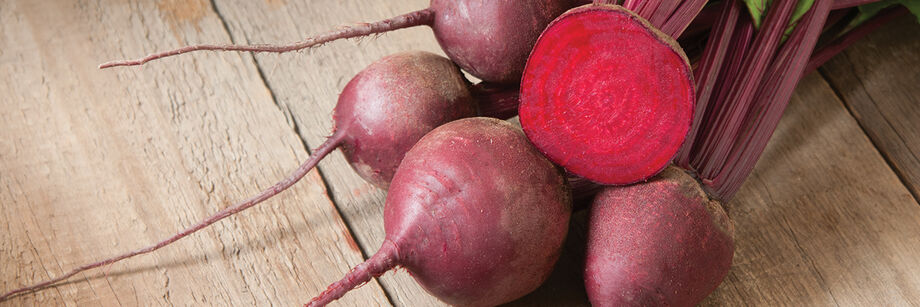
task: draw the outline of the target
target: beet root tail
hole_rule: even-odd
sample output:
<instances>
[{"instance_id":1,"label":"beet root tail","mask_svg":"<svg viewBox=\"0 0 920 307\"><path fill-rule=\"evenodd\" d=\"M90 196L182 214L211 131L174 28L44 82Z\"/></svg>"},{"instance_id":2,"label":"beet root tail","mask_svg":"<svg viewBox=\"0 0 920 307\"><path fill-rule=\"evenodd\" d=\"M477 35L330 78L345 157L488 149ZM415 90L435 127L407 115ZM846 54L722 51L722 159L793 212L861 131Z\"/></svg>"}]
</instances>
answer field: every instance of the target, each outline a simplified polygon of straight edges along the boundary
<instances>
[{"instance_id":1,"label":"beet root tail","mask_svg":"<svg viewBox=\"0 0 920 307\"><path fill-rule=\"evenodd\" d=\"M430 9L423 9L394 17L370 23L361 23L354 25L344 26L334 30L307 38L299 42L285 45L271 45L267 44L253 45L218 45L210 44L194 45L152 54L136 60L124 60L107 62L99 65L99 69L121 66L132 66L141 65L153 60L195 51L225 51L266 52L281 53L305 49L313 47L336 40L360 37L370 35L383 33L399 29L423 25L430 25L434 17L434 12Z\"/></svg>"},{"instance_id":2,"label":"beet root tail","mask_svg":"<svg viewBox=\"0 0 920 307\"><path fill-rule=\"evenodd\" d=\"M378 251L371 258L355 267L340 280L333 283L323 292L304 305L306 307L319 307L324 306L341 297L349 291L362 285L395 267L397 263L398 253L396 244L386 240Z\"/></svg>"},{"instance_id":3,"label":"beet root tail","mask_svg":"<svg viewBox=\"0 0 920 307\"><path fill-rule=\"evenodd\" d=\"M287 177L249 199L226 208L207 218L156 244L106 259L78 267L61 276L35 284L10 291L0 295L0 303L16 295L40 290L54 285L84 271L111 264L135 256L148 253L157 250L227 217L256 205L282 192L300 180L316 166L319 161L337 147L345 134L337 131L318 147L304 163Z\"/></svg>"}]
</instances>

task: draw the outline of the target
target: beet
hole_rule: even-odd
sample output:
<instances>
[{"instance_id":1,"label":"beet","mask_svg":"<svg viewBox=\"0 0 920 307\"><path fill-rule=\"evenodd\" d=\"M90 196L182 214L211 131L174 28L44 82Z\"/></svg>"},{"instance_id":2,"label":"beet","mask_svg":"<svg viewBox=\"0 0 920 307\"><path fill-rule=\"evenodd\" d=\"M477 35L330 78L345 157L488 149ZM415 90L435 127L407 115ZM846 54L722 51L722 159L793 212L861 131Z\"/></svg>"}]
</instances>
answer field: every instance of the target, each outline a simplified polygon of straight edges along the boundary
<instances>
[{"instance_id":1,"label":"beet","mask_svg":"<svg viewBox=\"0 0 920 307\"><path fill-rule=\"evenodd\" d=\"M536 39L550 21L582 1L572 0L525 0L503 1L461 0L431 0L429 8L370 23L363 23L339 28L335 30L310 37L300 42L288 45L197 45L149 55L141 59L125 61L115 61L102 64L100 68L119 66L140 65L152 60L194 51L205 50L268 52L286 52L310 48L332 41L383 33L399 29L425 25L432 28L441 47L452 60L473 75L485 81L515 85L520 79L524 65Z\"/></svg>"},{"instance_id":2,"label":"beet","mask_svg":"<svg viewBox=\"0 0 920 307\"><path fill-rule=\"evenodd\" d=\"M606 188L598 194L591 207L585 274L586 288L593 306L695 306L718 286L730 268L734 250L733 227L720 202L709 198L696 180L679 168L671 167L649 182L626 186Z\"/></svg>"},{"instance_id":3,"label":"beet","mask_svg":"<svg viewBox=\"0 0 920 307\"><path fill-rule=\"evenodd\" d=\"M455 121L435 129L423 138L407 153L390 186L384 211L385 239L378 252L310 302L309 306L322 306L340 297L350 290L399 265L404 266L427 291L450 305L491 306L511 301L533 291L548 277L560 253L571 213L571 196L562 173L530 144L522 132L507 122L486 118L470 118Z\"/></svg>"},{"instance_id":4,"label":"beet","mask_svg":"<svg viewBox=\"0 0 920 307\"><path fill-rule=\"evenodd\" d=\"M470 74L487 81L501 83L517 83L520 79L529 54L540 34L551 21L565 11L575 6L575 1L568 0L489 1L473 0L432 0L429 7L436 12L432 26L436 39L448 56Z\"/></svg>"},{"instance_id":5,"label":"beet","mask_svg":"<svg viewBox=\"0 0 920 307\"><path fill-rule=\"evenodd\" d=\"M539 38L527 63L521 84L519 113L522 126L529 139L551 160L575 174L602 184L629 184L647 179L664 169L676 154L689 130L694 109L694 88L690 66L685 55L673 39L652 27L644 19L616 5L589 5L570 10L552 22Z\"/></svg>"},{"instance_id":6,"label":"beet","mask_svg":"<svg viewBox=\"0 0 920 307\"><path fill-rule=\"evenodd\" d=\"M334 114L335 132L330 140L338 139L346 158L355 171L364 179L382 188L387 186L406 152L423 136L438 126L460 118L476 116L477 106L468 87L468 83L458 68L449 59L428 52L412 51L384 57L358 73L345 87L340 95Z\"/></svg>"}]
</instances>

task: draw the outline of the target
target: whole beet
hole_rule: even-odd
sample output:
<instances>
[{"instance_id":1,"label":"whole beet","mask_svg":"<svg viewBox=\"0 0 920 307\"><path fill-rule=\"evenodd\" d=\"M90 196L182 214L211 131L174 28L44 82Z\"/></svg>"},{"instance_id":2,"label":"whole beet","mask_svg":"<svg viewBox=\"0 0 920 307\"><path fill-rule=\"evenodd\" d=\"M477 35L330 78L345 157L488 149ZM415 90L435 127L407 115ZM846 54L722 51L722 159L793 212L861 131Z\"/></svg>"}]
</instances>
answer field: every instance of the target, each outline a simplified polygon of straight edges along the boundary
<instances>
[{"instance_id":1,"label":"whole beet","mask_svg":"<svg viewBox=\"0 0 920 307\"><path fill-rule=\"evenodd\" d=\"M507 122L488 118L470 118L451 122L434 130L423 138L407 153L390 186L384 211L385 239L378 252L310 302L309 306L322 306L340 297L353 288L399 265L404 266L426 290L446 303L467 306L491 306L511 301L536 289L548 276L559 255L571 212L571 196L561 172L532 146L521 131Z\"/></svg>"},{"instance_id":2,"label":"whole beet","mask_svg":"<svg viewBox=\"0 0 920 307\"><path fill-rule=\"evenodd\" d=\"M441 125L460 118L471 117L477 114L476 104L468 87L468 83L456 65L446 58L432 53L420 51L410 51L396 54L382 58L360 72L347 84L340 95L334 112L335 132L330 139L341 136L340 145L346 158L354 170L364 179L382 188L386 188L406 152L427 133Z\"/></svg>"},{"instance_id":3,"label":"whole beet","mask_svg":"<svg viewBox=\"0 0 920 307\"><path fill-rule=\"evenodd\" d=\"M594 306L694 306L715 290L729 270L734 250L732 225L719 202L709 198L694 178L673 165L649 182L619 187L608 187L599 193L592 204L585 271L585 281L589 299Z\"/></svg>"},{"instance_id":4,"label":"whole beet","mask_svg":"<svg viewBox=\"0 0 920 307\"><path fill-rule=\"evenodd\" d=\"M519 81L528 57L540 34L552 20L567 10L578 5L576 0L521 0L517 1L447 0L432 0L429 8L435 12L434 22L431 26L437 40L447 55L456 63L471 74L481 79L499 83L515 83Z\"/></svg>"}]
</instances>

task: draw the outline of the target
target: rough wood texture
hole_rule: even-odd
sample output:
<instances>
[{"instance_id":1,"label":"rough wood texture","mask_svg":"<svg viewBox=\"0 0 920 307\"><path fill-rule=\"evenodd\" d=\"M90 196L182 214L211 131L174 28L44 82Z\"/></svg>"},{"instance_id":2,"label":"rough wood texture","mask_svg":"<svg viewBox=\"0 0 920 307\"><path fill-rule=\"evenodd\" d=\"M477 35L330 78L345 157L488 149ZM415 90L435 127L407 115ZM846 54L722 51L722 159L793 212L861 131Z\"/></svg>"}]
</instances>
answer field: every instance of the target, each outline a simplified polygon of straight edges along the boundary
<instances>
[{"instance_id":1,"label":"rough wood texture","mask_svg":"<svg viewBox=\"0 0 920 307\"><path fill-rule=\"evenodd\" d=\"M81 264L149 244L273 183L298 165L307 155L303 145L275 105L250 56L238 54L184 57L142 69L96 70L97 63L196 41L229 42L229 36L206 1L173 1L133 3L110 1L1 1L0 6L0 92L4 93L0 104L0 226L0 289L4 291L54 276ZM349 245L350 235L315 172L288 193L157 252L76 276L67 284L34 294L22 295L2 305L130 305L171 304L244 305L261 304L298 305L326 287L325 280L313 276L339 276L362 260L360 250ZM346 297L344 303L359 305L389 303L379 284L373 283Z\"/></svg>"},{"instance_id":2,"label":"rough wood texture","mask_svg":"<svg viewBox=\"0 0 920 307\"><path fill-rule=\"evenodd\" d=\"M920 98L920 57L917 52L920 48L920 25L913 16L904 16L891 24L886 26L858 42L834 58L820 69L822 74L841 97L864 130L912 192L915 198L920 198Z\"/></svg>"},{"instance_id":3,"label":"rough wood texture","mask_svg":"<svg viewBox=\"0 0 920 307\"><path fill-rule=\"evenodd\" d=\"M735 199L730 214L736 225L736 252L732 269L723 284L707 301L706 305L815 306L841 305L854 306L884 306L920 304L920 218L920 207L880 156L824 80L818 74L811 74L800 84L779 126L755 170Z\"/></svg>"},{"instance_id":4,"label":"rough wood texture","mask_svg":"<svg viewBox=\"0 0 920 307\"><path fill-rule=\"evenodd\" d=\"M147 0L138 2L102 0L76 2L0 0L0 219L0 291L53 276L73 266L155 241L277 180L293 169L331 132L331 115L338 93L355 73L381 56L414 48L441 53L428 28L402 30L376 38L332 43L311 51L283 54L198 53L152 62L145 67L97 71L95 64L194 43L229 42L246 43L289 42L341 24L381 19L427 6L427 1L263 1ZM802 83L773 140L733 206L739 245L731 274L705 305L920 305L920 208L822 77L813 73ZM61 286L15 298L0 305L191 305L294 305L305 302L377 248L383 238L382 207L385 193L362 181L336 151L316 171L281 196L157 252L82 275ZM875 102L879 121L895 122L889 132L869 135L902 176L911 170L920 173L920 164L900 163L883 143L901 137L897 152L915 155L920 139L902 137L916 131L916 71L901 68L917 66L916 40L895 40L895 34L918 30L908 22L897 23L890 32L845 55L844 73L832 73L838 57L823 71L865 128L876 120L857 111L854 101L866 97ZM581 277L585 225L584 213L576 215L561 261L548 284L511 305L524 306L587 305ZM419 287L402 269L347 295L337 305L442 305ZM857 81L839 81L831 75L848 76Z\"/></svg>"}]
</instances>

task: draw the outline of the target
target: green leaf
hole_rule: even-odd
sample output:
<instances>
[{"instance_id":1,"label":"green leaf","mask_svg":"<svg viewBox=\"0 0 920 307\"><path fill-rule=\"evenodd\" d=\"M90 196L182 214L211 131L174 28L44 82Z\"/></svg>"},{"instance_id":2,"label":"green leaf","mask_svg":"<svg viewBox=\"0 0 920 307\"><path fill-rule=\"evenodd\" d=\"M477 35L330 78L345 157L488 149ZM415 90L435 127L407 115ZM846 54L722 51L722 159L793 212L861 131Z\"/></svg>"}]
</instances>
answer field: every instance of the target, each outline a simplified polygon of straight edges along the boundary
<instances>
[{"instance_id":1,"label":"green leaf","mask_svg":"<svg viewBox=\"0 0 920 307\"><path fill-rule=\"evenodd\" d=\"M770 0L744 0L750 14L755 25L758 29L760 25L766 12L766 8L768 7ZM729 1L734 1L732 0L726 0Z\"/></svg>"},{"instance_id":2,"label":"green leaf","mask_svg":"<svg viewBox=\"0 0 920 307\"><path fill-rule=\"evenodd\" d=\"M920 0L885 0L863 5L859 7L859 13L850 25L856 26L873 17L885 8L895 5L904 5L917 19L920 23Z\"/></svg>"},{"instance_id":3,"label":"green leaf","mask_svg":"<svg viewBox=\"0 0 920 307\"><path fill-rule=\"evenodd\" d=\"M761 25L769 7L773 0L744 0L745 3L751 15L755 28L760 28ZM797 4L790 20L789 25L784 33L787 37L792 31L800 18L812 7L814 0L800 0ZM902 0L905 1L920 2L920 0Z\"/></svg>"}]
</instances>

